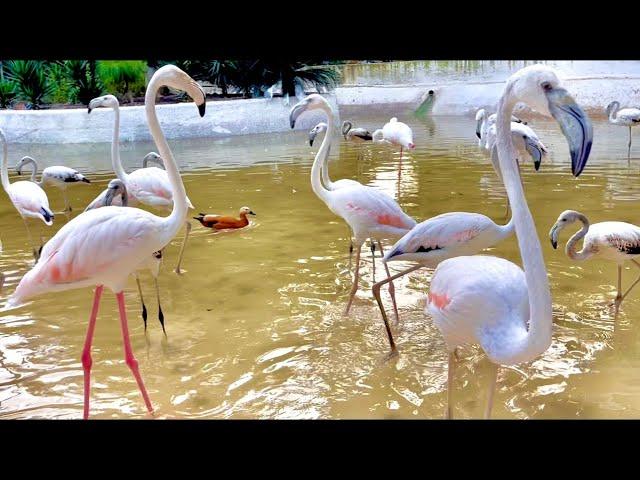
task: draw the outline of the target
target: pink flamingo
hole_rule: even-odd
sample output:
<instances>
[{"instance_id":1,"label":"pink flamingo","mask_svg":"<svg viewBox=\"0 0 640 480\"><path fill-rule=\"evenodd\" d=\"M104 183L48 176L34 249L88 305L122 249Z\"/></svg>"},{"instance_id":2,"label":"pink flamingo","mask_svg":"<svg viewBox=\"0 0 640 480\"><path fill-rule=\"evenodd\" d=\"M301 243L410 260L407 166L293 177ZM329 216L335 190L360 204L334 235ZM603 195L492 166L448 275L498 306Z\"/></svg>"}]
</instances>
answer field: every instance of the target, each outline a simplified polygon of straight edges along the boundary
<instances>
[{"instance_id":1,"label":"pink flamingo","mask_svg":"<svg viewBox=\"0 0 640 480\"><path fill-rule=\"evenodd\" d=\"M37 261L39 257L39 250L35 249L32 236L27 222L27 218L34 218L39 219L48 226L53 225L54 214L50 208L48 198L44 190L36 183L29 181L19 181L10 183L8 173L8 151L6 138L4 133L0 128L0 139L3 144L3 152L2 163L0 166L0 177L3 188L8 195L12 203L22 218L28 234L29 241L33 250L34 257Z\"/></svg>"},{"instance_id":2,"label":"pink flamingo","mask_svg":"<svg viewBox=\"0 0 640 480\"><path fill-rule=\"evenodd\" d=\"M335 115L331 106L323 97L313 93L295 105L290 112L290 124L293 129L297 118L305 111L320 109L327 115L327 124L331 126L326 133L321 146L315 157L311 172L311 183L313 191L327 206L335 214L343 218L349 225L354 234L357 249L354 281L344 314L348 314L358 288L360 255L362 246L368 237L376 241L383 255L382 239L398 239L416 225L415 220L405 214L396 202L382 191L355 183L330 191L322 184L321 173L323 162L327 155L334 135ZM393 282L389 282L389 289L397 316ZM391 275L385 263L387 275Z\"/></svg>"},{"instance_id":3,"label":"pink flamingo","mask_svg":"<svg viewBox=\"0 0 640 480\"><path fill-rule=\"evenodd\" d=\"M550 114L558 121L569 144L573 175L578 176L585 167L591 148L593 132L589 118L563 87L553 69L542 65L534 65L520 70L510 77L498 105L497 120L497 150L500 169L512 210L518 244L524 267L524 271L517 265L504 259L490 256L461 256L445 260L439 264L433 275L426 309L443 336L449 353L447 418L452 415L452 395L457 346L464 344L479 344L494 365L484 417L490 417L497 377L498 365L512 365L531 361L546 351L551 344L552 326L552 306L549 285L540 243L532 216L527 205L516 162L516 151L511 139L510 116L517 102L524 102L543 114Z\"/></svg>"},{"instance_id":4,"label":"pink flamingo","mask_svg":"<svg viewBox=\"0 0 640 480\"><path fill-rule=\"evenodd\" d=\"M26 299L46 292L66 290L96 285L95 295L82 357L84 376L84 419L88 418L90 391L91 347L101 295L105 285L117 295L126 362L134 375L148 411L152 414L153 408L142 379L130 343L123 290L128 277L149 260L153 254L168 244L181 228L188 211L186 192L174 158L160 127L155 109L155 98L160 87L166 86L187 92L197 105L201 116L205 113L205 95L201 87L184 72L175 66L166 65L155 72L148 85L145 98L145 107L147 119L153 139L166 163L167 172L174 194L173 210L168 217L159 217L141 209L108 206L84 212L62 227L52 239L44 245L40 261L24 276L8 302L9 308L19 305Z\"/></svg>"},{"instance_id":5,"label":"pink flamingo","mask_svg":"<svg viewBox=\"0 0 640 480\"><path fill-rule=\"evenodd\" d=\"M112 159L112 166L118 178L125 184L129 197L129 204L135 206L138 202L167 212L171 210L173 203L173 191L166 171L157 167L148 167L135 170L129 174L125 172L120 158L119 145L119 103L116 97L112 95L106 95L92 99L88 107L88 112L100 107L109 107L113 109L115 114L114 132L111 151ZM180 250L179 257L175 270L176 274L181 274L181 264L188 237L192 227L186 216L184 220L186 228L185 236ZM187 204L190 210L194 208L187 196ZM154 152L145 156L157 161L153 156Z\"/></svg>"},{"instance_id":6,"label":"pink flamingo","mask_svg":"<svg viewBox=\"0 0 640 480\"><path fill-rule=\"evenodd\" d=\"M403 148L414 149L415 145L413 142L413 134L411 129L407 124L398 121L396 117L392 117L389 122L384 125L381 131L383 140L393 145L399 146L400 148L399 177L401 173L402 163Z\"/></svg>"}]
</instances>

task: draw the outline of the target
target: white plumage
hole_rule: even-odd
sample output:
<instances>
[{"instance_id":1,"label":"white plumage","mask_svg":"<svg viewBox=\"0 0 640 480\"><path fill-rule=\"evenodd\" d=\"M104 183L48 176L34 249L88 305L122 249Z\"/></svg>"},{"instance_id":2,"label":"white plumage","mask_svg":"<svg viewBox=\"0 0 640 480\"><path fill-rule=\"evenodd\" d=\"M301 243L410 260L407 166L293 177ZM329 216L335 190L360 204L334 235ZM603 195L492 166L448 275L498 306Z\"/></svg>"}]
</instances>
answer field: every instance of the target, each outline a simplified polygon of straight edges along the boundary
<instances>
[{"instance_id":1,"label":"white plumage","mask_svg":"<svg viewBox=\"0 0 640 480\"><path fill-rule=\"evenodd\" d=\"M615 125L627 126L629 129L628 156L630 158L630 151L632 140L632 133L631 128L640 123L640 109L636 108L626 108L620 109L620 103L617 101L613 101L608 105L606 110L608 116L609 122Z\"/></svg>"}]
</instances>

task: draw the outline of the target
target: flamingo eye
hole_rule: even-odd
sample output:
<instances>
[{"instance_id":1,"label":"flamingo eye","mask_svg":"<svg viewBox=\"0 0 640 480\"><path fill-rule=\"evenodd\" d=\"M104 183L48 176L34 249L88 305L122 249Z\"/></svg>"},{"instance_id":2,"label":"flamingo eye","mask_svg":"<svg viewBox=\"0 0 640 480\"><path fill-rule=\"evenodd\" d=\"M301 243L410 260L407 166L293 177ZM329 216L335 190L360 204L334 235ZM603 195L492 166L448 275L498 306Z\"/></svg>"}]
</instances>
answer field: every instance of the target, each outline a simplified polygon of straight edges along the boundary
<instances>
[{"instance_id":1,"label":"flamingo eye","mask_svg":"<svg viewBox=\"0 0 640 480\"><path fill-rule=\"evenodd\" d=\"M543 82L541 85L541 86L545 91L549 91L553 88L550 82Z\"/></svg>"}]
</instances>

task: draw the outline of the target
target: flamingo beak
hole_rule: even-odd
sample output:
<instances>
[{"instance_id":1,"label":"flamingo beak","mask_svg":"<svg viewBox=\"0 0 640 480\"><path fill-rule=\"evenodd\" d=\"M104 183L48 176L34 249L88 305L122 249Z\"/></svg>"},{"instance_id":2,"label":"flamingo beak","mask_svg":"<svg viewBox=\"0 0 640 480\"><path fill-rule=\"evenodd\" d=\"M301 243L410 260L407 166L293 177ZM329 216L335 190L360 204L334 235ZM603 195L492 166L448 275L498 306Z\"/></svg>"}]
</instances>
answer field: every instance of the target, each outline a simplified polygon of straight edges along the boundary
<instances>
[{"instance_id":1,"label":"flamingo beak","mask_svg":"<svg viewBox=\"0 0 640 480\"><path fill-rule=\"evenodd\" d=\"M545 92L549 103L549 111L559 124L565 137L568 141L572 163L572 172L575 177L579 176L585 167L591 150L593 138L593 128L590 119L582 109L569 94L564 88L554 88Z\"/></svg>"},{"instance_id":2,"label":"flamingo beak","mask_svg":"<svg viewBox=\"0 0 640 480\"><path fill-rule=\"evenodd\" d=\"M206 108L206 102L202 102L204 103L198 105L198 109L200 117L204 117Z\"/></svg>"},{"instance_id":3,"label":"flamingo beak","mask_svg":"<svg viewBox=\"0 0 640 480\"><path fill-rule=\"evenodd\" d=\"M289 115L290 127L293 129L295 126L296 121L299 116L305 111L307 107L307 103L303 100L295 105L291 110Z\"/></svg>"},{"instance_id":4,"label":"flamingo beak","mask_svg":"<svg viewBox=\"0 0 640 480\"><path fill-rule=\"evenodd\" d=\"M317 131L311 131L309 135L309 142L310 146L313 146L313 143L317 135Z\"/></svg>"},{"instance_id":5,"label":"flamingo beak","mask_svg":"<svg viewBox=\"0 0 640 480\"><path fill-rule=\"evenodd\" d=\"M558 241L558 237L559 227L557 223L556 223L551 229L549 233L551 244L554 249L557 249Z\"/></svg>"}]
</instances>

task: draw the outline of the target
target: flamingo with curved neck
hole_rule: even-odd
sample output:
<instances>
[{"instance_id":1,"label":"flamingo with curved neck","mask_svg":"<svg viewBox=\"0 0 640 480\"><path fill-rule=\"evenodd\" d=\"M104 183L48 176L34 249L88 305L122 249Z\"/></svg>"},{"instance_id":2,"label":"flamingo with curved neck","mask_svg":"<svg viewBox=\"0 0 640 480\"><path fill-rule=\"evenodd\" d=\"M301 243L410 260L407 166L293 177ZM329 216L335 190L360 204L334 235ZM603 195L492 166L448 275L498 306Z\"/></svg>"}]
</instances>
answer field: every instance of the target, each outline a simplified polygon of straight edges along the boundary
<instances>
[{"instance_id":1,"label":"flamingo with curved neck","mask_svg":"<svg viewBox=\"0 0 640 480\"><path fill-rule=\"evenodd\" d=\"M29 181L19 181L10 183L8 173L8 150L7 141L4 132L0 128L0 140L3 146L3 151L2 162L0 166L0 178L3 188L8 195L11 201L23 220L35 260L38 261L42 244L39 248L35 248L32 236L27 221L28 218L38 218L48 226L53 225L54 214L50 208L48 197L42 188L36 183Z\"/></svg>"},{"instance_id":2,"label":"flamingo with curved neck","mask_svg":"<svg viewBox=\"0 0 640 480\"><path fill-rule=\"evenodd\" d=\"M615 125L625 126L629 127L628 155L630 159L630 152L632 141L632 127L640 124L640 109L636 108L626 108L620 109L620 103L617 101L613 101L607 106L606 110L609 122Z\"/></svg>"},{"instance_id":3,"label":"flamingo with curved neck","mask_svg":"<svg viewBox=\"0 0 640 480\"><path fill-rule=\"evenodd\" d=\"M131 205L135 205L139 202L164 211L170 211L172 207L176 193L172 189L167 171L157 167L149 167L137 169L128 174L124 169L120 158L119 139L120 112L118 99L112 95L105 95L91 100L88 107L88 112L100 107L113 108L115 118L111 149L112 167L118 178L125 183ZM180 251L175 273L182 274L181 264L188 239L192 227L185 213L184 222L186 230L184 239ZM161 152L154 157L154 151L144 157L148 160L158 161L166 158ZM145 109L151 108L153 111L152 115L155 115L155 98L152 106L146 102ZM188 208L194 208L185 193L185 197ZM185 192L183 186L181 194ZM149 110L146 115L150 115Z\"/></svg>"},{"instance_id":4,"label":"flamingo with curved neck","mask_svg":"<svg viewBox=\"0 0 640 480\"><path fill-rule=\"evenodd\" d=\"M354 234L357 248L354 280L345 312L348 314L358 288L360 256L361 247L367 238L375 239L383 254L382 241L389 239L396 240L416 225L415 220L405 214L396 202L382 191L358 183L335 190L329 190L323 185L321 171L332 141L334 128L328 128L320 148L315 157L311 172L311 185L314 192L327 206L335 214L343 218L350 226ZM295 105L290 112L290 123L293 128L298 117L307 110L321 109L327 116L327 124L333 127L335 115L331 106L323 97L313 93ZM389 288L395 307L395 291L392 281ZM387 276L391 276L388 267L385 265Z\"/></svg>"},{"instance_id":5,"label":"flamingo with curved neck","mask_svg":"<svg viewBox=\"0 0 640 480\"><path fill-rule=\"evenodd\" d=\"M499 165L513 214L517 239L524 270L508 260L490 256L463 256L446 260L439 264L433 276L426 309L443 335L449 352L448 393L447 417L452 415L452 385L455 368L455 350L457 346L468 343L479 344L494 365L485 415L489 416L492 409L498 365L511 365L530 361L545 352L551 343L552 325L552 309L550 289L540 243L532 216L527 204L515 159L516 154L511 137L511 114L517 102L525 102L541 113L551 114L560 125L569 144L573 175L578 176L585 166L591 149L593 131L589 118L563 87L553 69L542 65L534 65L520 70L509 78L498 106L497 121L497 150Z\"/></svg>"},{"instance_id":6,"label":"flamingo with curved neck","mask_svg":"<svg viewBox=\"0 0 640 480\"><path fill-rule=\"evenodd\" d=\"M130 368L139 388L148 411L152 413L153 409L131 347L123 292L129 276L148 262L152 255L166 246L181 228L188 208L185 190L174 158L160 127L155 110L155 98L158 90L164 86L187 92L196 103L202 117L205 107L205 94L199 85L184 72L175 66L166 65L156 71L150 81L145 96L145 111L152 136L163 159L174 195L173 209L168 217L160 217L141 209L130 207L126 208L107 206L83 212L60 229L52 239L44 245L40 261L24 276L6 306L13 309L29 298L43 293L68 290L96 285L92 311L82 356L84 375L84 418L88 418L90 391L91 349L99 305L104 285L117 295L126 363Z\"/></svg>"},{"instance_id":7,"label":"flamingo with curved neck","mask_svg":"<svg viewBox=\"0 0 640 480\"><path fill-rule=\"evenodd\" d=\"M608 221L591 224L585 215L574 210L567 210L562 212L548 234L554 249L558 246L559 232L576 222L581 222L582 228L569 238L565 248L566 256L575 261L583 261L594 257L614 262L618 265L617 294L613 303L617 309L629 293L640 281L640 275L626 291L622 294L622 268L625 261L630 261L640 268L640 263L634 259L640 256L640 227L626 222ZM578 250L578 242L584 238L582 249Z\"/></svg>"}]
</instances>

